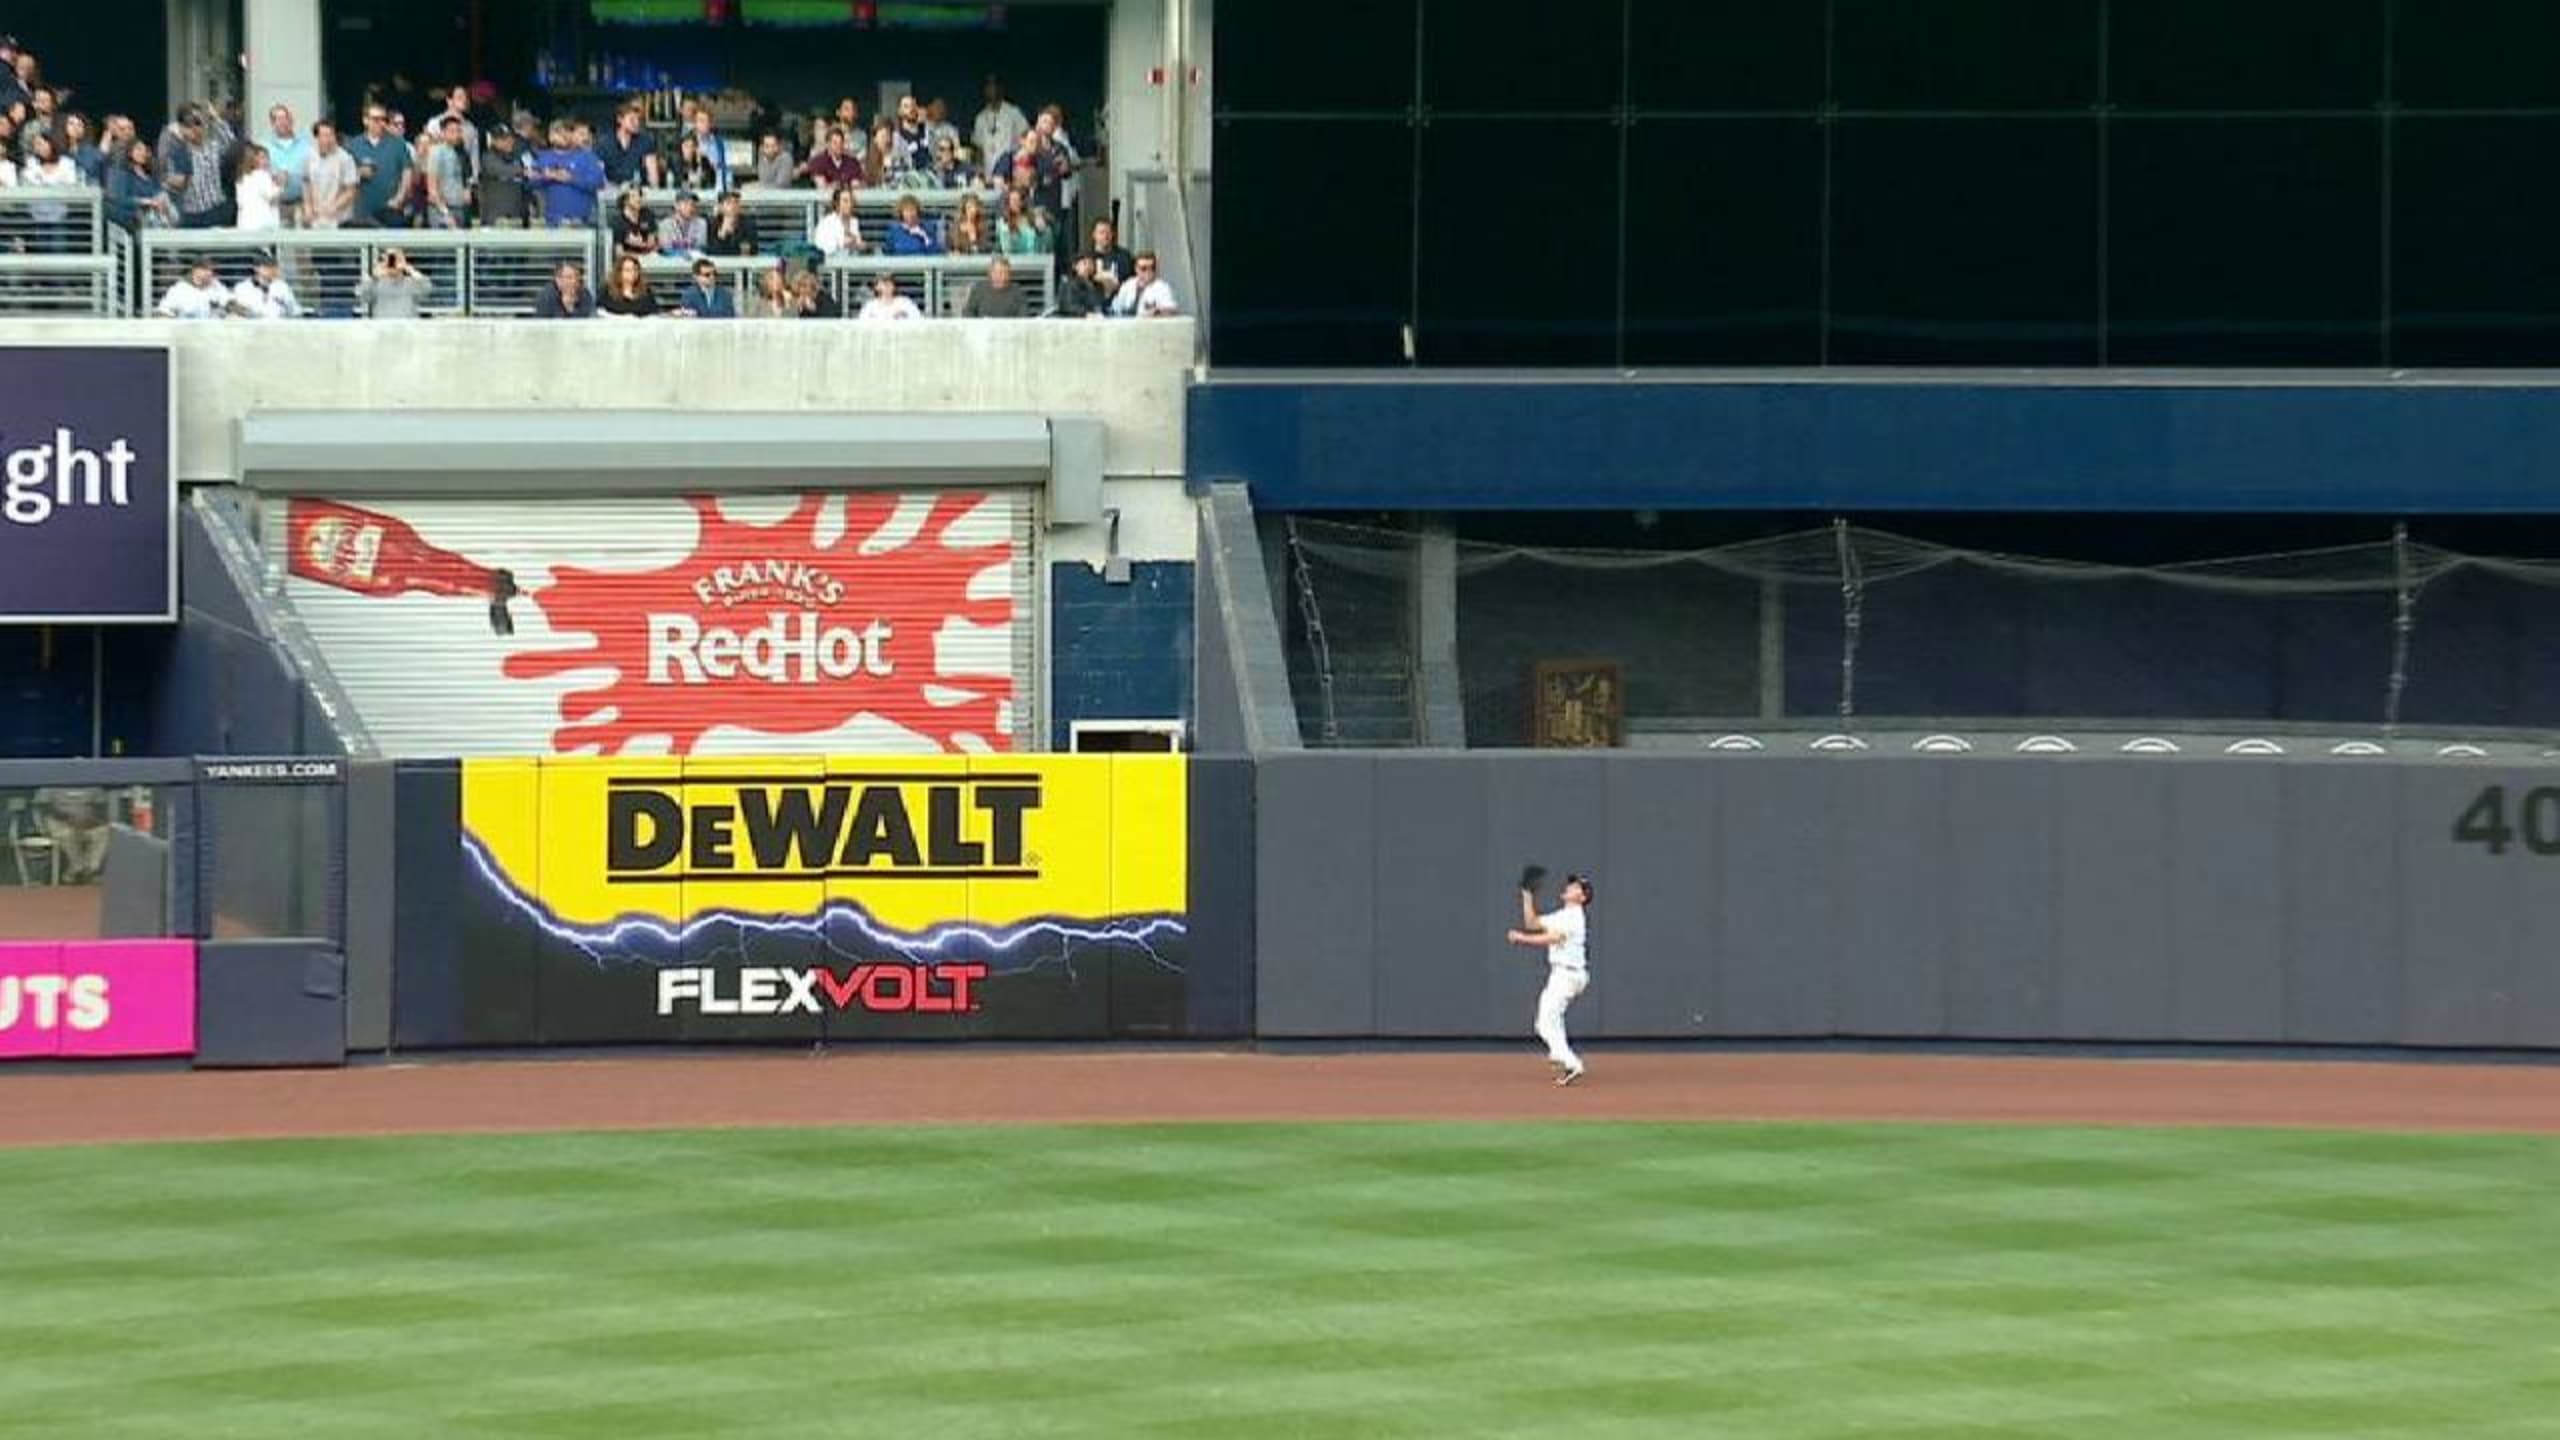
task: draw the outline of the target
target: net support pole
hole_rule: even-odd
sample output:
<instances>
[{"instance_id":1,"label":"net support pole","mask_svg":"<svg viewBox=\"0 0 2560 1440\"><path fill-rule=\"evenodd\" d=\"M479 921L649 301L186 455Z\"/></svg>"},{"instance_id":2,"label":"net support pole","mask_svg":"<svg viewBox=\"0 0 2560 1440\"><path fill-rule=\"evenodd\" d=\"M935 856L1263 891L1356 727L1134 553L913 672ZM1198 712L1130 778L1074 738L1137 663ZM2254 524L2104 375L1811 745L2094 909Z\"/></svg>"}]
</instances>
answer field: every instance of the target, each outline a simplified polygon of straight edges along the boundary
<instances>
[{"instance_id":1,"label":"net support pole","mask_svg":"<svg viewBox=\"0 0 2560 1440\"><path fill-rule=\"evenodd\" d=\"M1838 712L1844 722L1854 719L1856 670L1863 606L1863 584L1852 530L1845 518L1835 517L1832 522L1837 562L1841 578L1843 628L1840 694Z\"/></svg>"},{"instance_id":2,"label":"net support pole","mask_svg":"<svg viewBox=\"0 0 2560 1440\"><path fill-rule=\"evenodd\" d=\"M2407 682L2414 628L2414 607L2416 595L2406 521L2395 521L2392 534L2395 610L2392 654L2384 706L2384 728L2386 735L2396 736L2399 729L2403 698Z\"/></svg>"}]
</instances>

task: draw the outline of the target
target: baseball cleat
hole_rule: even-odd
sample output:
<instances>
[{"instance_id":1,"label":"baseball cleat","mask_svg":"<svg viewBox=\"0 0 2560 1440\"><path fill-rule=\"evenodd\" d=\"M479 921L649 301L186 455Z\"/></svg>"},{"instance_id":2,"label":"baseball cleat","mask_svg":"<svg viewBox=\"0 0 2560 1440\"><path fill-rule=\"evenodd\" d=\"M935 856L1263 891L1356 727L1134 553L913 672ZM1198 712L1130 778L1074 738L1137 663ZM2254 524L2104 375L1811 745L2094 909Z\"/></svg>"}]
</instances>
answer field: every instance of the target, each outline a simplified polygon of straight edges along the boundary
<instances>
[{"instance_id":1,"label":"baseball cleat","mask_svg":"<svg viewBox=\"0 0 2560 1440\"><path fill-rule=\"evenodd\" d=\"M1555 1081L1556 1085L1560 1087L1571 1085L1585 1073L1584 1067L1577 1066L1560 1067L1560 1072Z\"/></svg>"}]
</instances>

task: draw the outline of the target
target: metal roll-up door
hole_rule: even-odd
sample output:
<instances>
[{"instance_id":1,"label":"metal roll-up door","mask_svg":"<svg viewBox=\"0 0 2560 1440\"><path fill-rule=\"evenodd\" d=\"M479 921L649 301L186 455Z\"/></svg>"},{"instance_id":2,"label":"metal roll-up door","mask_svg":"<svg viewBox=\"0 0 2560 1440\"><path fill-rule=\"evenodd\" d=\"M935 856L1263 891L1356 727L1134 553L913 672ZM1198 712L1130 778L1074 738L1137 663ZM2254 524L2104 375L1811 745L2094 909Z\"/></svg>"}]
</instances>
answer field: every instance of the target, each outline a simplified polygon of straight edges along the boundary
<instances>
[{"instance_id":1,"label":"metal roll-up door","mask_svg":"<svg viewBox=\"0 0 2560 1440\"><path fill-rule=\"evenodd\" d=\"M265 540L291 603L376 742L387 755L718 754L1003 751L1037 746L1035 494L1019 487L901 492L860 490L716 496L358 499L280 496L265 506Z\"/></svg>"}]
</instances>

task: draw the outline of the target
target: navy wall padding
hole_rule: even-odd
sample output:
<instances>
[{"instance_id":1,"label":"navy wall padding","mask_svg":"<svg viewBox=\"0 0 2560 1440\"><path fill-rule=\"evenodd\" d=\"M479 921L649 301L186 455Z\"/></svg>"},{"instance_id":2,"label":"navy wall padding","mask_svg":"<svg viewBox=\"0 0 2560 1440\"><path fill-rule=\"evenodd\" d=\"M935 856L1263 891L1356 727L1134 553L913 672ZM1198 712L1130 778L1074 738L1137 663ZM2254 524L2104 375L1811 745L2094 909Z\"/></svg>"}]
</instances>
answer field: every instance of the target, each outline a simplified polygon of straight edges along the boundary
<instances>
[{"instance_id":1,"label":"navy wall padding","mask_svg":"<svg viewBox=\"0 0 2560 1440\"><path fill-rule=\"evenodd\" d=\"M2552 513L2560 510L2546 458L2560 451L2560 387L2544 379L2465 382L2373 376L2119 381L1951 377L1634 380L1604 374L1560 381L1229 378L1192 386L1188 395L1188 467L1194 483L1240 479L1263 511L1743 509L1830 512L1936 511L2299 512L2339 514Z\"/></svg>"},{"instance_id":2,"label":"navy wall padding","mask_svg":"<svg viewBox=\"0 0 2560 1440\"><path fill-rule=\"evenodd\" d=\"M344 959L334 947L322 940L207 941L199 947L197 1068L245 1068L343 1065L346 1054Z\"/></svg>"}]
</instances>

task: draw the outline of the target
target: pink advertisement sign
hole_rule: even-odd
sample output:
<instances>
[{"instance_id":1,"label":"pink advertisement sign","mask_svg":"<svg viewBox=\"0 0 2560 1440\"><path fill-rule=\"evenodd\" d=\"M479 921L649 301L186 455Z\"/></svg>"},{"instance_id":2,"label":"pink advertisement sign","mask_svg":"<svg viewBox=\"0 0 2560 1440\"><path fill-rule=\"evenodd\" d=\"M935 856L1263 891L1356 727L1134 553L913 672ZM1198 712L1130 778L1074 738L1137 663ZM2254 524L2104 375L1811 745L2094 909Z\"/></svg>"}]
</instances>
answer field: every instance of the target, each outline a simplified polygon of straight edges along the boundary
<instances>
[{"instance_id":1,"label":"pink advertisement sign","mask_svg":"<svg viewBox=\"0 0 2560 1440\"><path fill-rule=\"evenodd\" d=\"M196 946L189 939L0 943L0 1059L180 1056L194 1053L196 1033Z\"/></svg>"}]
</instances>

